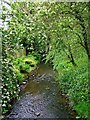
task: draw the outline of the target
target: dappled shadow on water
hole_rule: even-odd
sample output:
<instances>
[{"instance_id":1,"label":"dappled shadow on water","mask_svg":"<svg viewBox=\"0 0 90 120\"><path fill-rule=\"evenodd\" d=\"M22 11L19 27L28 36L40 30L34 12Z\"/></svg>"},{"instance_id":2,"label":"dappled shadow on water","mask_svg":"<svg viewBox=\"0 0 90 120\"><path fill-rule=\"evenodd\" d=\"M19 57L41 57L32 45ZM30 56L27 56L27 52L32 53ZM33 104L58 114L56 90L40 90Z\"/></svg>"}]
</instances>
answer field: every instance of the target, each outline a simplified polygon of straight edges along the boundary
<instances>
[{"instance_id":1,"label":"dappled shadow on water","mask_svg":"<svg viewBox=\"0 0 90 120\"><path fill-rule=\"evenodd\" d=\"M9 116L9 118L69 118L75 118L75 114L73 114L73 111L70 111L69 108L65 107L67 106L67 102L66 100L61 94L58 84L55 80L55 73L49 65L41 64L37 69L33 71L29 78L31 78L30 79L23 90L21 94L21 99L15 103L11 112Z\"/></svg>"}]
</instances>

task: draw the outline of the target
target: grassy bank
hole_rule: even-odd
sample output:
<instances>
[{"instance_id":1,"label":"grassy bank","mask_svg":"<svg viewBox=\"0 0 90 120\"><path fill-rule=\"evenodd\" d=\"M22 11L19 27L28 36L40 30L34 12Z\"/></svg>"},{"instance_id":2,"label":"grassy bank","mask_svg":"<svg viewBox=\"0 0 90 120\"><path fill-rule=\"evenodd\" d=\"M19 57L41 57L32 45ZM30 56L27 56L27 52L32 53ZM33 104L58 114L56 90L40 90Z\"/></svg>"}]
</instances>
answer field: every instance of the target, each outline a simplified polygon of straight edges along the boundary
<instances>
[{"instance_id":1,"label":"grassy bank","mask_svg":"<svg viewBox=\"0 0 90 120\"><path fill-rule=\"evenodd\" d=\"M90 106L90 104L88 98L88 62L87 58L83 56L80 58L79 58L76 60L77 66L73 66L72 63L68 63L67 65L67 62L63 60L64 59L59 56L56 56L53 61L54 69L56 69L58 73L58 78L57 78L59 82L60 88L62 89L63 93L65 93L69 99L70 103L70 107L71 105L75 111L76 110L77 114L78 112L78 117L83 118L87 118L88 116L88 110Z\"/></svg>"}]
</instances>

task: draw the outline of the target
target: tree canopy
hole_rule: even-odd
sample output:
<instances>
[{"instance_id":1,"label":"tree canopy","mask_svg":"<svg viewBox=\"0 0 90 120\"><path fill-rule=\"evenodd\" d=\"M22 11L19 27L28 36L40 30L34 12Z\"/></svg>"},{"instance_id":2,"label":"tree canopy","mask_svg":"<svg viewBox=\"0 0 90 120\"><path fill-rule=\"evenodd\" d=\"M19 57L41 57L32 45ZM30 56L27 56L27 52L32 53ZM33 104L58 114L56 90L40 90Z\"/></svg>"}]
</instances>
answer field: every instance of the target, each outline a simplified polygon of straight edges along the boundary
<instances>
[{"instance_id":1,"label":"tree canopy","mask_svg":"<svg viewBox=\"0 0 90 120\"><path fill-rule=\"evenodd\" d=\"M85 116L86 118L87 114L82 115L83 111L82 106L86 108L87 103L88 105L87 99L88 95L87 94L87 83L88 85L87 76L88 71L87 73L88 60L90 60L90 45L88 33L88 28L89 30L88 23L89 19L88 14L88 7L89 3L87 2L83 3L79 2L44 2L40 3L36 2L15 2L12 4L10 4L11 10L10 8L9 16L10 18L8 22L8 28L6 29L2 29L2 48L4 52L3 53L3 73L4 77L5 77L3 81L8 80L7 74L10 76L9 77L10 81L14 80L14 84L17 84L17 81L14 75L12 75L11 74L10 69L12 72L12 74L14 74L13 70L11 70L11 66L10 63L16 58L15 53L19 46L20 49L24 48L26 52L26 57L30 54L36 55L41 57L41 61L48 62L52 63L54 69L58 72L59 76L60 85L61 85L64 92L69 96L71 102L71 104L73 100L73 105L78 112L80 116ZM7 14L3 14L2 17L3 21L6 21L7 17ZM2 11L7 11L4 6ZM9 69L9 74L7 72L6 74L7 69ZM18 85L15 89L17 91L18 89ZM9 68L4 67L6 66L10 66ZM81 109L78 108L81 107ZM64 87L67 86L66 88ZM75 89L75 94L74 92Z\"/></svg>"}]
</instances>

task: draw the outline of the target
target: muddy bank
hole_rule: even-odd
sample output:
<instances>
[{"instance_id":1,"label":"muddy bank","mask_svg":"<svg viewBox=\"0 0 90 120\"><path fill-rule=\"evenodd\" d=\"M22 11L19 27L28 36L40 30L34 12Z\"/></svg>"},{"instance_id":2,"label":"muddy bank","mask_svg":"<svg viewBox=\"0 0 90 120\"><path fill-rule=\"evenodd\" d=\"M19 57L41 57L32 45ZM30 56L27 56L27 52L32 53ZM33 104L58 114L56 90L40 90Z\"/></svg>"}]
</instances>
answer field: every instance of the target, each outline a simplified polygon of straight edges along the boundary
<instances>
[{"instance_id":1,"label":"muddy bank","mask_svg":"<svg viewBox=\"0 0 90 120\"><path fill-rule=\"evenodd\" d=\"M74 112L67 107L67 101L61 94L58 84L55 80L55 72L53 71L51 66L43 64L41 64L38 68L31 73L29 79L30 77L30 79L26 85L22 86L22 89L21 96L20 100L16 102L13 106L13 108L11 112L8 117L9 118L42 118L66 118L70 119L71 118L75 118L75 116Z\"/></svg>"}]
</instances>

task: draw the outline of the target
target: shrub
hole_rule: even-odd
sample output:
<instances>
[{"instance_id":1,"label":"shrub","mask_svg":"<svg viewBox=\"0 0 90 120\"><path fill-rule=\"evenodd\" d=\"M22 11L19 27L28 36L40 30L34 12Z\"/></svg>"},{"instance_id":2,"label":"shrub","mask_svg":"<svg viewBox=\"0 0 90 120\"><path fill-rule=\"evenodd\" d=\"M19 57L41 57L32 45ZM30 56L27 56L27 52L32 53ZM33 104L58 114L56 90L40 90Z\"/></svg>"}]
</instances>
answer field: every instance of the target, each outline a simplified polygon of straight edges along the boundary
<instances>
[{"instance_id":1,"label":"shrub","mask_svg":"<svg viewBox=\"0 0 90 120\"><path fill-rule=\"evenodd\" d=\"M78 113L78 116L84 118L82 117L87 118L89 114L88 111L90 107L90 103L89 103L85 101L82 101L78 103L74 108Z\"/></svg>"},{"instance_id":2,"label":"shrub","mask_svg":"<svg viewBox=\"0 0 90 120\"><path fill-rule=\"evenodd\" d=\"M70 103L70 104L77 112L79 116L79 117L86 118L88 117L87 111L89 110L87 109L90 104L88 104L88 63L87 58L83 57L84 58L78 58L77 62L76 60L77 66L75 67L70 63L66 64L68 63L60 57L62 56L57 55L59 56L55 56L53 60L53 66L56 71L57 69L58 74L58 78L57 78L59 82L60 86L61 89L62 87L62 91L68 96Z\"/></svg>"},{"instance_id":3,"label":"shrub","mask_svg":"<svg viewBox=\"0 0 90 120\"><path fill-rule=\"evenodd\" d=\"M18 98L18 93L20 89L19 88L18 81L15 73L13 69L13 65L10 60L9 62L7 59L3 59L2 64L2 114L3 114L7 113L10 108L11 108L11 104L10 103L12 99L14 99Z\"/></svg>"}]
</instances>

